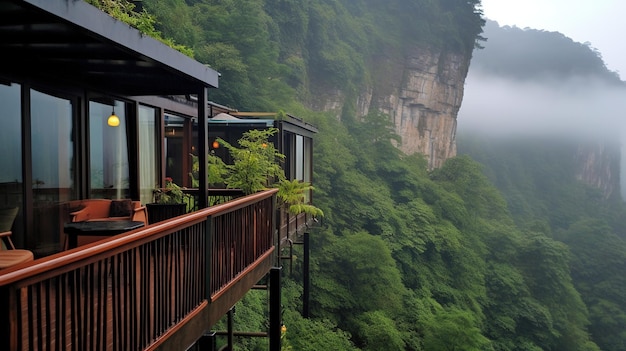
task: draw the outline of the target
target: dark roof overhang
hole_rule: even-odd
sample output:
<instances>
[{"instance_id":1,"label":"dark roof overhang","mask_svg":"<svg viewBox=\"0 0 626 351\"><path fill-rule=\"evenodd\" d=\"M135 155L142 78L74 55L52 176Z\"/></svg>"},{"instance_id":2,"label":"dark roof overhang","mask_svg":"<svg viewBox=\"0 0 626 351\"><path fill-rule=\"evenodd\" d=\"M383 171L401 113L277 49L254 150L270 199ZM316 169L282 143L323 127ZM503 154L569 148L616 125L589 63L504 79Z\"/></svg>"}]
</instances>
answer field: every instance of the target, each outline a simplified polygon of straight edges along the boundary
<instances>
[{"instance_id":1,"label":"dark roof overhang","mask_svg":"<svg viewBox=\"0 0 626 351\"><path fill-rule=\"evenodd\" d=\"M287 113L282 119L275 119L277 113L273 112L245 112L231 111L227 113L233 118L222 118L218 115L207 120L211 127L220 126L233 126L253 128L264 128L273 126L278 128L298 135L302 135L306 137L311 137L318 132L316 127L304 121L300 118Z\"/></svg>"},{"instance_id":2,"label":"dark roof overhang","mask_svg":"<svg viewBox=\"0 0 626 351\"><path fill-rule=\"evenodd\" d=\"M178 95L195 94L203 88L217 88L219 73L127 25L81 0L0 0L0 71L9 77L20 77L53 84L70 84L89 89L97 90L112 94L130 96L153 95Z\"/></svg>"}]
</instances>

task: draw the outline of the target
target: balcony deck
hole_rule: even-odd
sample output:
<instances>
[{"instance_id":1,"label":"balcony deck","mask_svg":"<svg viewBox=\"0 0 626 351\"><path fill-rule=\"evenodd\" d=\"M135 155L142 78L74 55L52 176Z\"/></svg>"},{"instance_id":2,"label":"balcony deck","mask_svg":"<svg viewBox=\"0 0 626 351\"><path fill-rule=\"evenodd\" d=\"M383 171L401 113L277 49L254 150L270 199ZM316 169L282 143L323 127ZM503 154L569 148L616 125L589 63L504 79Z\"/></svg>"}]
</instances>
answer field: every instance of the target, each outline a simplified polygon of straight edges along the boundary
<instances>
[{"instance_id":1,"label":"balcony deck","mask_svg":"<svg viewBox=\"0 0 626 351\"><path fill-rule=\"evenodd\" d=\"M274 215L275 189L238 199L71 250L60 253L3 271L0 275L0 348L8 350L87 350L170 349L174 346L191 345L222 316L271 269L275 261Z\"/></svg>"}]
</instances>

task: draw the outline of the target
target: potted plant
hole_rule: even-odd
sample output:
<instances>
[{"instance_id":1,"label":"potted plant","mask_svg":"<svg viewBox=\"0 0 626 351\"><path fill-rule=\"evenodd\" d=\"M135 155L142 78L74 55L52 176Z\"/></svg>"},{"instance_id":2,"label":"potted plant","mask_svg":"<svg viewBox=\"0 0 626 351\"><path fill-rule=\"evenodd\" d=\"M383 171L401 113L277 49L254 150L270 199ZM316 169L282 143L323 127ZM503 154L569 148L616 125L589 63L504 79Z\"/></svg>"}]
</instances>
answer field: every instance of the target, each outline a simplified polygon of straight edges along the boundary
<instances>
[{"instance_id":1,"label":"potted plant","mask_svg":"<svg viewBox=\"0 0 626 351\"><path fill-rule=\"evenodd\" d=\"M187 195L183 192L182 188L173 182L172 178L168 177L165 180L165 188L156 187L153 191L153 203L146 204L148 215L148 222L151 224L181 215L186 213L187 203L186 204Z\"/></svg>"}]
</instances>

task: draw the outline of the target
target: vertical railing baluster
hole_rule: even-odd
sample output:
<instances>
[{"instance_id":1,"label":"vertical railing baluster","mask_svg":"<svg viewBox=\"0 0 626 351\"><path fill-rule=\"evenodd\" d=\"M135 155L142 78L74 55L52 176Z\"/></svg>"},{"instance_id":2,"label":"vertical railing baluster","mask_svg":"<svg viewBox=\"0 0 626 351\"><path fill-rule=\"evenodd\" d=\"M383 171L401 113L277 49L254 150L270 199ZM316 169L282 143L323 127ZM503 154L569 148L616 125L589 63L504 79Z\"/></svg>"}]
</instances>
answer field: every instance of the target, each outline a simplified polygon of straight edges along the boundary
<instances>
[{"instance_id":1,"label":"vertical railing baluster","mask_svg":"<svg viewBox=\"0 0 626 351\"><path fill-rule=\"evenodd\" d=\"M102 299L104 287L102 280L102 276L106 276L106 272L102 272L107 270L103 268L103 262L99 260L96 264L97 270L96 278L95 299L95 331L94 329L95 334L93 339L94 341L93 346L93 350L100 351L102 343L101 334L104 327L102 317L102 309L105 304Z\"/></svg>"},{"instance_id":2,"label":"vertical railing baluster","mask_svg":"<svg viewBox=\"0 0 626 351\"><path fill-rule=\"evenodd\" d=\"M91 349L92 344L93 332L92 334L93 326L93 295L94 289L93 280L94 270L94 266L95 265L91 264L86 267L83 297L84 305L83 309L85 313L84 318L84 333L83 350Z\"/></svg>"},{"instance_id":3,"label":"vertical railing baluster","mask_svg":"<svg viewBox=\"0 0 626 351\"><path fill-rule=\"evenodd\" d=\"M17 338L17 349L20 350L25 348L24 341L22 337L24 333L28 334L28 340L31 340L33 334L28 331L33 327L29 324L25 324L25 314L28 319L29 311L24 312L23 310L26 305L27 309L30 305L30 287L25 287L19 288L13 287L9 287L10 298L8 301L18 308L11 314L16 326L17 333L11 333L11 337ZM22 296L24 291L26 292L26 297ZM30 319L26 320L30 323Z\"/></svg>"},{"instance_id":4,"label":"vertical railing baluster","mask_svg":"<svg viewBox=\"0 0 626 351\"><path fill-rule=\"evenodd\" d=\"M61 350L61 346L63 342L62 334L61 333L63 329L62 325L65 320L62 316L63 316L62 310L63 306L61 298L63 296L62 289L62 285L64 280L64 274L59 275L61 276L56 277L55 282L56 282L55 287L54 297L55 305L55 314L54 312L55 320L55 331L54 335L55 347L50 350Z\"/></svg>"},{"instance_id":5,"label":"vertical railing baluster","mask_svg":"<svg viewBox=\"0 0 626 351\"><path fill-rule=\"evenodd\" d=\"M138 293L139 289L137 285L141 283L137 277L138 273L138 263L137 248L129 250L130 257L128 269L129 277L129 288L132 304L130 310L131 314L129 318L131 325L129 338L129 342L131 346L130 350L138 350L138 340L139 330L138 328L140 320L139 313L140 303Z\"/></svg>"},{"instance_id":6,"label":"vertical railing baluster","mask_svg":"<svg viewBox=\"0 0 626 351\"><path fill-rule=\"evenodd\" d=\"M45 329L46 333L45 338L45 349L50 351L51 347L52 339L51 335L52 331L52 319L50 315L51 308L50 293L52 281L51 279L47 280L43 283L44 287L44 294L45 306L44 310L45 314Z\"/></svg>"},{"instance_id":7,"label":"vertical railing baluster","mask_svg":"<svg viewBox=\"0 0 626 351\"><path fill-rule=\"evenodd\" d=\"M149 290L148 283L149 285L149 266L147 263L146 250L145 246L138 247L138 253L140 258L139 263L141 267L140 288L139 294L141 297L139 300L140 303L139 320L144 322L139 324L140 331L137 336L140 340L141 345L147 343L146 334L147 308L148 297L147 293Z\"/></svg>"},{"instance_id":8,"label":"vertical railing baluster","mask_svg":"<svg viewBox=\"0 0 626 351\"><path fill-rule=\"evenodd\" d=\"M205 298L209 301L211 301L211 297L213 290L213 281L216 277L212 273L212 268L214 265L214 260L218 254L218 253L213 250L213 245L214 241L213 238L214 216L208 216L205 222L206 224L204 234L203 232L205 246L204 251L205 257L205 268L204 268L206 276L205 277Z\"/></svg>"}]
</instances>

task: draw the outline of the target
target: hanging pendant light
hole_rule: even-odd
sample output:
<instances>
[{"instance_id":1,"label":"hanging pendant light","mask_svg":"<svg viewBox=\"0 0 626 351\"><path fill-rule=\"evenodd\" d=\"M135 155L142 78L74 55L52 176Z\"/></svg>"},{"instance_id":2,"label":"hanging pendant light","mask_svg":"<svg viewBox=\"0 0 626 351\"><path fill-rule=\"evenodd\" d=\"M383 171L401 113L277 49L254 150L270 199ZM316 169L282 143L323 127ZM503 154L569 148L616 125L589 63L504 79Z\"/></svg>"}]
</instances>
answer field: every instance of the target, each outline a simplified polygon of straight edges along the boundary
<instances>
[{"instance_id":1,"label":"hanging pendant light","mask_svg":"<svg viewBox=\"0 0 626 351\"><path fill-rule=\"evenodd\" d=\"M112 127L116 127L119 126L120 122L119 117L115 114L114 107L113 105L113 109L111 114L108 118L107 120L107 124Z\"/></svg>"}]
</instances>

